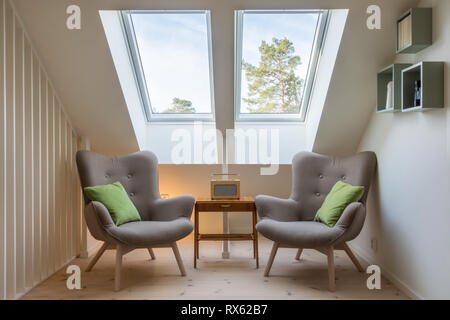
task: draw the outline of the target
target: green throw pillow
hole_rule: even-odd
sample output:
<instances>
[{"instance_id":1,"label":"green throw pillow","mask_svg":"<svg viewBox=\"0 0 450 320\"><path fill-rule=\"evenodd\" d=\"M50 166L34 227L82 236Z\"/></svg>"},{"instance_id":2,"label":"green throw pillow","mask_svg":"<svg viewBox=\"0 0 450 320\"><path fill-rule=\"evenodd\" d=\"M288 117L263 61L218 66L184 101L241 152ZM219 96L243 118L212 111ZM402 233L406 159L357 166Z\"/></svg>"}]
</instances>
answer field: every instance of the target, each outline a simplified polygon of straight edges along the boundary
<instances>
[{"instance_id":1,"label":"green throw pillow","mask_svg":"<svg viewBox=\"0 0 450 320\"><path fill-rule=\"evenodd\" d=\"M105 205L109 212L114 223L118 226L125 223L135 221L140 221L141 219L137 210L133 203L128 196L126 191L120 182L116 182L111 184L88 187L83 188L87 197L92 201L98 201Z\"/></svg>"},{"instance_id":2,"label":"green throw pillow","mask_svg":"<svg viewBox=\"0 0 450 320\"><path fill-rule=\"evenodd\" d=\"M333 187L329 193L326 197L321 207L317 212L315 216L314 221L318 221L326 224L331 227L332 227L336 224L344 210L350 203L359 201L364 193L364 186L353 186L342 181L338 181Z\"/></svg>"}]
</instances>

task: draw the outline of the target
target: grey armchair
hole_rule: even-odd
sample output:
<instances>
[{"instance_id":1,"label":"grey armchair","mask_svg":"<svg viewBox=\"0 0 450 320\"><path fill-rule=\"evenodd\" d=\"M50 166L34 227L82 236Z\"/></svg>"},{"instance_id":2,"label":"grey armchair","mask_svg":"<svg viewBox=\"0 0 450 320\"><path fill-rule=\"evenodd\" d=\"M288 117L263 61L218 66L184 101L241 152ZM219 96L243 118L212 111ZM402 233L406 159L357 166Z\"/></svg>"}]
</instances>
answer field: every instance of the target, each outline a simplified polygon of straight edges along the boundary
<instances>
[{"instance_id":1,"label":"grey armchair","mask_svg":"<svg viewBox=\"0 0 450 320\"><path fill-rule=\"evenodd\" d=\"M152 248L171 247L175 255L182 276L186 275L176 242L191 233L193 229L193 225L190 220L194 203L194 196L186 195L165 200L160 198L158 183L158 163L157 158L152 152L146 151L135 153L121 157L108 157L89 151L78 151L76 157L77 165L82 187L109 184L118 181L124 186L141 217L141 221L128 223L118 226L114 224L108 211L102 203L90 200L84 196L86 206L84 213L87 227L94 238L104 242L100 249L90 262L86 270L90 271L102 255L106 249L116 249L115 284L115 291L120 290L120 284L122 260L122 256L137 248L147 248L152 259L156 259Z\"/></svg>"},{"instance_id":2,"label":"grey armchair","mask_svg":"<svg viewBox=\"0 0 450 320\"><path fill-rule=\"evenodd\" d=\"M261 219L256 226L257 230L263 235L274 242L264 275L268 276L277 251L281 247L298 248L296 259L299 260L303 249L308 248L317 250L327 255L328 261L329 291L335 291L334 256L334 250L345 250L359 272L364 270L346 243L356 237L361 231L365 218L365 205L370 184L376 165L376 155L372 152L364 152L345 158L330 157L309 152L300 152L294 156L292 163L292 191L289 199L280 199L270 196L260 195L254 198L258 213ZM365 191L360 201L348 205L334 227L330 227L322 223L313 221L315 214L322 204L327 194L338 180L351 184L365 187Z\"/></svg>"}]
</instances>

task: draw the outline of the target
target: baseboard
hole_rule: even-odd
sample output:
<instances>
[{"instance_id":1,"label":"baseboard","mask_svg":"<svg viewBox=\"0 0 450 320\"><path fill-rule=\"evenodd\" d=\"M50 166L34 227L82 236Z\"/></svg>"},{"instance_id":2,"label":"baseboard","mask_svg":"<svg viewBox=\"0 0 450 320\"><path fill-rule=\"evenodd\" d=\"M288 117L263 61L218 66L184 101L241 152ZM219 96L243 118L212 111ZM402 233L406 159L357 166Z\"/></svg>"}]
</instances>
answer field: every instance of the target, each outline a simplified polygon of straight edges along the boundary
<instances>
[{"instance_id":1,"label":"baseboard","mask_svg":"<svg viewBox=\"0 0 450 320\"><path fill-rule=\"evenodd\" d=\"M370 265L375 264L379 266L381 270L381 274L390 281L401 291L406 295L412 299L419 300L424 300L424 297L423 297L413 290L395 275L377 262L374 257L366 253L363 249L358 246L353 244L347 243L351 249L365 264Z\"/></svg>"},{"instance_id":2,"label":"baseboard","mask_svg":"<svg viewBox=\"0 0 450 320\"><path fill-rule=\"evenodd\" d=\"M75 256L71 258L59 268L54 272L43 279L42 279L37 283L31 287L25 289L24 292L18 295L16 295L15 300L19 300L21 299L28 293L36 287L40 285L42 283L47 280L62 269L63 269L68 265L74 260L77 258Z\"/></svg>"}]
</instances>

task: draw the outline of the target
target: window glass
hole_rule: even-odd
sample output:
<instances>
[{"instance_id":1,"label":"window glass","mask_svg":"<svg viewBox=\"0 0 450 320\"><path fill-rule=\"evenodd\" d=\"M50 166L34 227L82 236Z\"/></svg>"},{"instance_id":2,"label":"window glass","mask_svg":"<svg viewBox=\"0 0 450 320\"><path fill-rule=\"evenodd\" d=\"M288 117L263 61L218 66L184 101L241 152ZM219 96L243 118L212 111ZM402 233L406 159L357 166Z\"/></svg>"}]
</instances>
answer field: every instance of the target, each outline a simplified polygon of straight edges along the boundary
<instances>
[{"instance_id":1,"label":"window glass","mask_svg":"<svg viewBox=\"0 0 450 320\"><path fill-rule=\"evenodd\" d=\"M129 14L130 31L134 33L132 37L135 42L135 66L140 69L141 78L144 97L152 114L165 114L169 116L173 114L212 114L211 65L209 34L209 15L205 12L147 12L134 11Z\"/></svg>"},{"instance_id":2,"label":"window glass","mask_svg":"<svg viewBox=\"0 0 450 320\"><path fill-rule=\"evenodd\" d=\"M322 11L308 11L239 11L236 28L237 32L237 95L236 104L240 115L263 114L292 114L299 115L307 89L311 82L307 79L314 76L313 54L319 50L314 50L318 42L317 37Z\"/></svg>"}]
</instances>

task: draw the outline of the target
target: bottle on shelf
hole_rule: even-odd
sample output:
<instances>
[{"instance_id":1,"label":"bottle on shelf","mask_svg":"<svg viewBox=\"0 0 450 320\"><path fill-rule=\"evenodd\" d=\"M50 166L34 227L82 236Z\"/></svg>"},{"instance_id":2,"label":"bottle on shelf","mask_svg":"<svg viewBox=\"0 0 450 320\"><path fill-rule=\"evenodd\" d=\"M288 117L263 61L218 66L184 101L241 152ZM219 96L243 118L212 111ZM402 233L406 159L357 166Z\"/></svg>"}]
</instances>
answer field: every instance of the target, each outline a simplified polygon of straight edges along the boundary
<instances>
[{"instance_id":1,"label":"bottle on shelf","mask_svg":"<svg viewBox=\"0 0 450 320\"><path fill-rule=\"evenodd\" d=\"M387 84L386 104L386 110L392 109L393 107L393 103L392 86L393 85L392 81L389 81Z\"/></svg>"},{"instance_id":2,"label":"bottle on shelf","mask_svg":"<svg viewBox=\"0 0 450 320\"><path fill-rule=\"evenodd\" d=\"M416 80L415 83L415 87L414 94L415 92L414 102L414 106L417 107L421 106L421 82L420 80Z\"/></svg>"}]
</instances>

